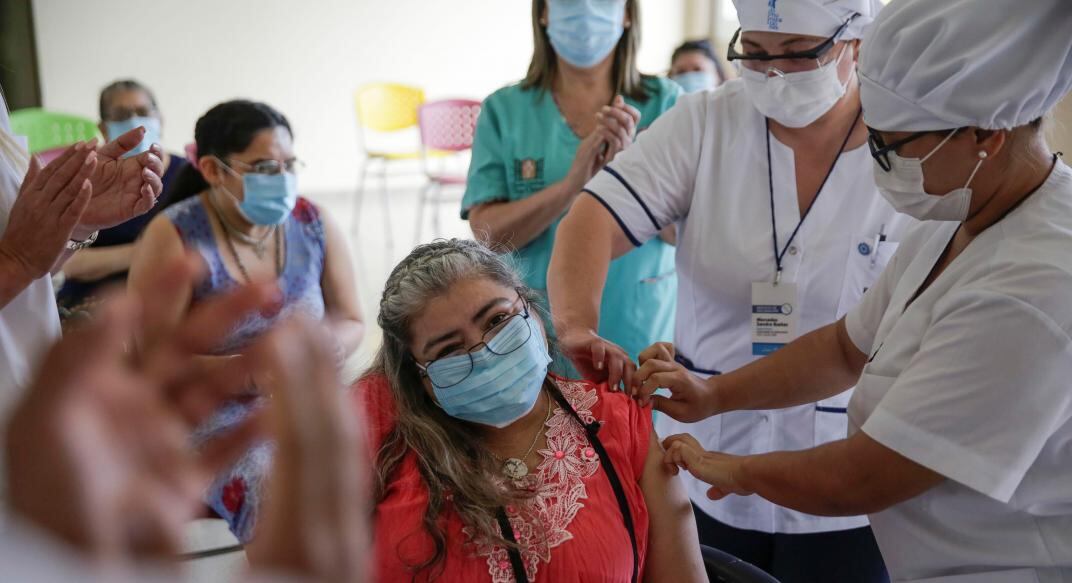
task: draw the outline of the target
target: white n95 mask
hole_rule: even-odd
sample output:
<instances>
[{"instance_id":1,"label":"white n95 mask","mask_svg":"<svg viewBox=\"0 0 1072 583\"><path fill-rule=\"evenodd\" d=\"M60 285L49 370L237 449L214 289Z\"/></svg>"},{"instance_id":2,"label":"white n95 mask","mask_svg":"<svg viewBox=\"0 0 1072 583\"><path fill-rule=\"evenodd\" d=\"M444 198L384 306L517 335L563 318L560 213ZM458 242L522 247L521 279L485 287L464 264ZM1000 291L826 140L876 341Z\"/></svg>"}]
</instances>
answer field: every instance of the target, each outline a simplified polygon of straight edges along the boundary
<instances>
[{"instance_id":1,"label":"white n95 mask","mask_svg":"<svg viewBox=\"0 0 1072 583\"><path fill-rule=\"evenodd\" d=\"M746 94L761 114L787 127L798 128L808 126L830 110L846 92L847 84L840 81L838 74L838 66L842 57L848 51L846 46L838 58L811 71L784 73L771 67L767 72L755 71L742 66L738 69L744 81ZM773 77L767 74L773 72Z\"/></svg>"},{"instance_id":2,"label":"white n95 mask","mask_svg":"<svg viewBox=\"0 0 1072 583\"><path fill-rule=\"evenodd\" d=\"M979 151L979 161L968 178L965 186L941 195L925 193L922 164L950 140L957 130L953 129L932 151L922 158L904 158L891 151L887 153L891 170L885 172L875 160L873 165L874 179L879 191L895 210L919 220L952 221L963 221L967 219L971 201L972 190L969 186L986 157L986 151Z\"/></svg>"}]
</instances>

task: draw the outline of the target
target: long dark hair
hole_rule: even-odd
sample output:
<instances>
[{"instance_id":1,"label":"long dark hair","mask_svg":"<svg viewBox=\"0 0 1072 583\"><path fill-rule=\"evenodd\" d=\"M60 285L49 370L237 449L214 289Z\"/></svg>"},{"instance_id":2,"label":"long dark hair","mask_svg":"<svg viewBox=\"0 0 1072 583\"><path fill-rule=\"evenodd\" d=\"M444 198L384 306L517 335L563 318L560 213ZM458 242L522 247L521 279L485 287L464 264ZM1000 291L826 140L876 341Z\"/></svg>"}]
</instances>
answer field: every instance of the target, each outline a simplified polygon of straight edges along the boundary
<instances>
[{"instance_id":1,"label":"long dark hair","mask_svg":"<svg viewBox=\"0 0 1072 583\"><path fill-rule=\"evenodd\" d=\"M294 136L289 122L284 115L267 104L248 100L234 100L219 104L213 107L198 120L195 127L195 139L198 157L213 156L223 159L232 154L241 152L248 148L257 133L263 130L284 127ZM169 191L169 199L174 202L187 198L201 192L209 187L194 161L182 169Z\"/></svg>"},{"instance_id":2,"label":"long dark hair","mask_svg":"<svg viewBox=\"0 0 1072 583\"><path fill-rule=\"evenodd\" d=\"M612 81L615 92L641 102L647 101L650 95L644 84L651 76L639 73L637 66L637 54L640 43L640 14L637 0L627 0L625 14L631 24L623 33L614 51L614 58L612 70ZM534 50L527 74L521 85L525 89L537 88L547 91L551 90L557 67L557 57L545 27L540 23L547 5L547 0L532 0L532 21Z\"/></svg>"}]
</instances>

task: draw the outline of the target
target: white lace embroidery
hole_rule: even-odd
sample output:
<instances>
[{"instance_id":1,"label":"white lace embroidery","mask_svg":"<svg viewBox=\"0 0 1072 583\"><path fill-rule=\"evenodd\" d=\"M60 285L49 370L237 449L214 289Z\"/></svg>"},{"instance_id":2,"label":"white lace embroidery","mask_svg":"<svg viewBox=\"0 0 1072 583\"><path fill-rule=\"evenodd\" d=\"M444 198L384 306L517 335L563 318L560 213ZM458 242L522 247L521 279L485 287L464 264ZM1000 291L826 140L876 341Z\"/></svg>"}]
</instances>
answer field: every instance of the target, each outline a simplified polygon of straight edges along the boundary
<instances>
[{"instance_id":1,"label":"white lace embroidery","mask_svg":"<svg viewBox=\"0 0 1072 583\"><path fill-rule=\"evenodd\" d=\"M557 408L546 424L547 449L537 450L542 459L535 474L530 475L517 482L519 487L536 491L535 496L516 506L508 506L506 511L518 543L528 579L534 582L540 563L549 563L552 549L574 538L568 528L587 498L587 490L583 480L593 475L599 467L600 462L583 429L568 411ZM485 557L493 583L510 583L515 580L507 549L484 539L474 541L477 555ZM595 389L587 390L582 382L559 381L558 386L564 396L586 424L594 421L591 410L599 398ZM471 541L474 533L467 526L464 531Z\"/></svg>"}]
</instances>

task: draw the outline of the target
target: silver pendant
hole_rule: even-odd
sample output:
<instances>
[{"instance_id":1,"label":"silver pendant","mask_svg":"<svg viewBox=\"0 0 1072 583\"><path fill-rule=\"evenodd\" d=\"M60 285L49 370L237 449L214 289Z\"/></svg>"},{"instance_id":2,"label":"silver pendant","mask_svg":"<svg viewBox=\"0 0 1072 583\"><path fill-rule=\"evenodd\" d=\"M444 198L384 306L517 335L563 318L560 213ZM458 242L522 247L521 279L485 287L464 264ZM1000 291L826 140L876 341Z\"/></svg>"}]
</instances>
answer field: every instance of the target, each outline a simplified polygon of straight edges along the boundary
<instances>
[{"instance_id":1,"label":"silver pendant","mask_svg":"<svg viewBox=\"0 0 1072 583\"><path fill-rule=\"evenodd\" d=\"M509 458L504 463L502 467L502 473L507 477L513 480L518 480L529 474L528 468L524 461L516 458Z\"/></svg>"}]
</instances>

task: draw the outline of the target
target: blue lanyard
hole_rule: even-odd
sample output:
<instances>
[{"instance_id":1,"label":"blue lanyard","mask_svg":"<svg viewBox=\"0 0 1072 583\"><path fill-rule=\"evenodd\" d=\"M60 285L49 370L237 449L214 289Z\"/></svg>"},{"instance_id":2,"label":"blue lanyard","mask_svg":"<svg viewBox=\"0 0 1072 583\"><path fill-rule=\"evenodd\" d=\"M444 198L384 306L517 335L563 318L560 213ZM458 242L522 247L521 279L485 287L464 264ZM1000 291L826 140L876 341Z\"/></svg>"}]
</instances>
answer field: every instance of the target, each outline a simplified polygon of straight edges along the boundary
<instances>
[{"instance_id":1,"label":"blue lanyard","mask_svg":"<svg viewBox=\"0 0 1072 583\"><path fill-rule=\"evenodd\" d=\"M831 175L853 132L862 112L862 107L857 113L839 149L837 156L830 166L813 199L802 215L800 220L782 249L779 251L773 184L773 174L771 158L770 135L769 118L765 118L766 138L766 148L768 167L768 177L771 211L773 248L776 265L775 284L780 282L782 267L782 261L808 215L814 206L826 183Z\"/></svg>"}]
</instances>

